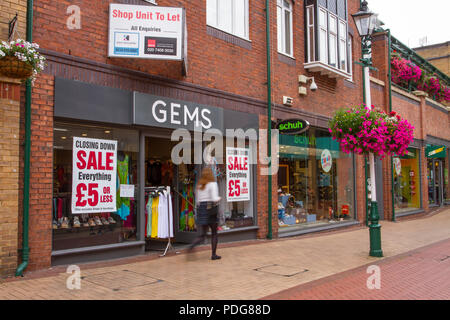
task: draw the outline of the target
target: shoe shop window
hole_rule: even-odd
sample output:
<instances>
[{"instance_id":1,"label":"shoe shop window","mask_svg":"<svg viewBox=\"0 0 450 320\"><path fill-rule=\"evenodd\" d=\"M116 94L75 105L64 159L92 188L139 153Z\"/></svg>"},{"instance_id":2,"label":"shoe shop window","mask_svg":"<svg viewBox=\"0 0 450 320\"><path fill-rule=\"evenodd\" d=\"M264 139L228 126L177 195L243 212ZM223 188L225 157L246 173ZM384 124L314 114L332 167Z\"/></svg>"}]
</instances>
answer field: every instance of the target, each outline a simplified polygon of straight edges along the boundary
<instances>
[{"instance_id":1,"label":"shoe shop window","mask_svg":"<svg viewBox=\"0 0 450 320\"><path fill-rule=\"evenodd\" d=\"M421 184L420 183L420 169L419 162L420 164L419 150L417 149L409 148L406 154L400 157L393 157L394 173L394 192L395 212L400 213L421 208L420 191Z\"/></svg>"},{"instance_id":2,"label":"shoe shop window","mask_svg":"<svg viewBox=\"0 0 450 320\"><path fill-rule=\"evenodd\" d=\"M280 232L297 230L331 224L337 224L348 221L355 220L354 195L354 172L353 157L340 151L339 144L332 139L327 131L311 127L308 132L300 135L288 135L280 134L280 150L278 178L278 219Z\"/></svg>"},{"instance_id":3,"label":"shoe shop window","mask_svg":"<svg viewBox=\"0 0 450 320\"><path fill-rule=\"evenodd\" d=\"M56 122L54 126L53 194L53 207L52 211L53 223L53 251L114 244L129 241L135 241L136 237L138 213L137 199L138 195L138 165L139 135L136 131L92 125L77 125L60 122ZM72 187L73 175L73 151L74 137L113 141L117 141L116 160L116 181L109 184L116 183L116 211L96 213L91 212L85 213L72 213L72 192L78 192L83 195L84 200L91 201L96 198L97 190L93 189L94 191L81 188L77 191ZM87 155L85 159L86 163L96 164L100 167L105 166L105 159L94 157ZM93 174L89 179L93 182L108 178L99 174ZM121 194L119 185L127 185L129 189L128 194Z\"/></svg>"}]
</instances>

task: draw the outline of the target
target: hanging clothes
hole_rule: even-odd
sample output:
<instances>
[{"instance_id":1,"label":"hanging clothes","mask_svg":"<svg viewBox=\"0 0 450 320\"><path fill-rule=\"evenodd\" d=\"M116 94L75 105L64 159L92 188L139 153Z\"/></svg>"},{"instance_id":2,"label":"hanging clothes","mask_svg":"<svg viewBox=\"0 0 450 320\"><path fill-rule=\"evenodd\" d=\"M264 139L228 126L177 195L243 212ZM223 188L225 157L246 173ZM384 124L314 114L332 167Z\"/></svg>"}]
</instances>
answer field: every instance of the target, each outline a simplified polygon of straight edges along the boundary
<instances>
[{"instance_id":1,"label":"hanging clothes","mask_svg":"<svg viewBox=\"0 0 450 320\"><path fill-rule=\"evenodd\" d=\"M120 198L120 184L129 184L129 157L130 156L126 155L123 161L117 161L117 172L118 170L117 179L116 198L117 198L116 202L117 208L117 213L121 218L122 220L126 220L126 219L130 213L130 198Z\"/></svg>"},{"instance_id":2,"label":"hanging clothes","mask_svg":"<svg viewBox=\"0 0 450 320\"><path fill-rule=\"evenodd\" d=\"M158 232L158 213L159 197L155 197L152 201L151 220L151 237L153 238L157 238Z\"/></svg>"}]
</instances>

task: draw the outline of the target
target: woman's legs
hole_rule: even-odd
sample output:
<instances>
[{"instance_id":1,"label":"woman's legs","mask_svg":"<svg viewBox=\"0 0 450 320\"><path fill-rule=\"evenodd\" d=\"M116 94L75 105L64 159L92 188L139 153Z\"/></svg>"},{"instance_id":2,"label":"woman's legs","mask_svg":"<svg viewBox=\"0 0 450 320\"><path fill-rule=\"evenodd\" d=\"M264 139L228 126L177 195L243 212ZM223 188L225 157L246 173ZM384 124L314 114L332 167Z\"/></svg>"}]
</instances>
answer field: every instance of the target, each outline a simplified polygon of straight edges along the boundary
<instances>
[{"instance_id":1,"label":"woman's legs","mask_svg":"<svg viewBox=\"0 0 450 320\"><path fill-rule=\"evenodd\" d=\"M211 237L212 255L212 259L215 260L220 259L220 255L219 257L216 253L218 241L218 236L217 231L218 225L216 222L215 224L211 224L209 225L211 229Z\"/></svg>"},{"instance_id":2,"label":"woman's legs","mask_svg":"<svg viewBox=\"0 0 450 320\"><path fill-rule=\"evenodd\" d=\"M196 246L204 242L206 235L208 227L208 225L202 225L201 228L201 232L200 236L196 238L194 242L191 244L190 249L191 250Z\"/></svg>"}]
</instances>

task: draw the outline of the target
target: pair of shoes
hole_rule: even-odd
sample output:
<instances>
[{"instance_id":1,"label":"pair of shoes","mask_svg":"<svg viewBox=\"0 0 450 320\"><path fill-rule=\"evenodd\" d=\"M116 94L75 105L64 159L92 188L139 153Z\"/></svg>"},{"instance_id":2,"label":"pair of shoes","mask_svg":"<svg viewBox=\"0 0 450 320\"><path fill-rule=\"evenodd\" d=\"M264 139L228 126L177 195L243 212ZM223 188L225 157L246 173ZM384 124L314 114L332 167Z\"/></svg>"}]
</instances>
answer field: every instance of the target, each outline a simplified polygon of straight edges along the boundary
<instances>
[{"instance_id":1,"label":"pair of shoes","mask_svg":"<svg viewBox=\"0 0 450 320\"><path fill-rule=\"evenodd\" d=\"M90 218L88 222L90 228L91 227L95 227L96 225L96 224L93 218Z\"/></svg>"},{"instance_id":2,"label":"pair of shoes","mask_svg":"<svg viewBox=\"0 0 450 320\"><path fill-rule=\"evenodd\" d=\"M61 228L65 229L69 228L69 221L67 217L64 217L61 224Z\"/></svg>"},{"instance_id":3,"label":"pair of shoes","mask_svg":"<svg viewBox=\"0 0 450 320\"><path fill-rule=\"evenodd\" d=\"M94 219L95 224L98 226L102 226L103 225L99 217L97 215Z\"/></svg>"},{"instance_id":4,"label":"pair of shoes","mask_svg":"<svg viewBox=\"0 0 450 320\"><path fill-rule=\"evenodd\" d=\"M215 255L214 254L211 258L211 260L220 260L221 258L221 256Z\"/></svg>"},{"instance_id":5,"label":"pair of shoes","mask_svg":"<svg viewBox=\"0 0 450 320\"><path fill-rule=\"evenodd\" d=\"M83 223L83 227L89 227L90 225L89 224L88 217L87 219L86 217L82 219Z\"/></svg>"},{"instance_id":6,"label":"pair of shoes","mask_svg":"<svg viewBox=\"0 0 450 320\"><path fill-rule=\"evenodd\" d=\"M117 222L111 217L112 216L108 217L108 220L109 224L114 224Z\"/></svg>"},{"instance_id":7,"label":"pair of shoes","mask_svg":"<svg viewBox=\"0 0 450 320\"><path fill-rule=\"evenodd\" d=\"M101 219L101 223L104 225L109 225L109 222L105 219L107 218L102 217Z\"/></svg>"},{"instance_id":8,"label":"pair of shoes","mask_svg":"<svg viewBox=\"0 0 450 320\"><path fill-rule=\"evenodd\" d=\"M74 228L78 228L82 225L81 224L79 220L79 217L77 216L75 216L73 222L73 226Z\"/></svg>"},{"instance_id":9,"label":"pair of shoes","mask_svg":"<svg viewBox=\"0 0 450 320\"><path fill-rule=\"evenodd\" d=\"M58 222L54 219L52 224L52 228L54 229L58 229Z\"/></svg>"},{"instance_id":10,"label":"pair of shoes","mask_svg":"<svg viewBox=\"0 0 450 320\"><path fill-rule=\"evenodd\" d=\"M229 227L225 225L223 227L222 225L222 229L225 230L223 231L230 230L230 227Z\"/></svg>"}]
</instances>

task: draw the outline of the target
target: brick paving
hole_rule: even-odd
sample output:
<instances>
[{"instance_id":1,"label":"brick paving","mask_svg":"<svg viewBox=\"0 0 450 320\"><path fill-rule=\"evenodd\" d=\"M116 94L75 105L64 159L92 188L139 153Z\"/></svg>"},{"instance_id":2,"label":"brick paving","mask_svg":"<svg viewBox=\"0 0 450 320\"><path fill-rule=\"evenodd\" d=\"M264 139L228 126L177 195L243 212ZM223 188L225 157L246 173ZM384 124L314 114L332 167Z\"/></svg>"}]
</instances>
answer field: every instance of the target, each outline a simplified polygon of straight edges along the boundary
<instances>
[{"instance_id":1,"label":"brick paving","mask_svg":"<svg viewBox=\"0 0 450 320\"><path fill-rule=\"evenodd\" d=\"M374 264L380 268L380 288L368 289L367 282L373 271L368 270L368 266L361 267L295 287L283 291L263 298L265 300L374 300L450 300L450 239L403 254L383 260Z\"/></svg>"},{"instance_id":2,"label":"brick paving","mask_svg":"<svg viewBox=\"0 0 450 320\"><path fill-rule=\"evenodd\" d=\"M363 228L315 236L300 237L270 241L256 241L243 245L219 245L219 253L223 260L209 261L210 253L208 246L191 255L183 254L160 258L154 255L138 257L133 260L109 261L100 263L80 265L82 278L80 290L68 290L65 284L69 276L63 266L41 272L27 274L21 279L8 279L0 284L0 299L116 299L170 299L174 300L241 299L255 300L275 294L291 288L367 265L381 263L401 254L427 246L448 240L450 236L450 209L447 208L434 215L412 220L394 223L382 221L382 235L384 259L368 257L369 239L369 232L367 228ZM414 263L402 265L403 270L411 274L418 262L414 259ZM422 286L434 288L439 281L434 278ZM336 290L344 293L348 290L344 283L336 286ZM328 297L321 290L316 296L323 299ZM411 293L405 293L405 297L413 298ZM414 285L413 280L408 280L407 284ZM357 293L359 286L351 288ZM389 272L385 275L390 282Z\"/></svg>"}]
</instances>

